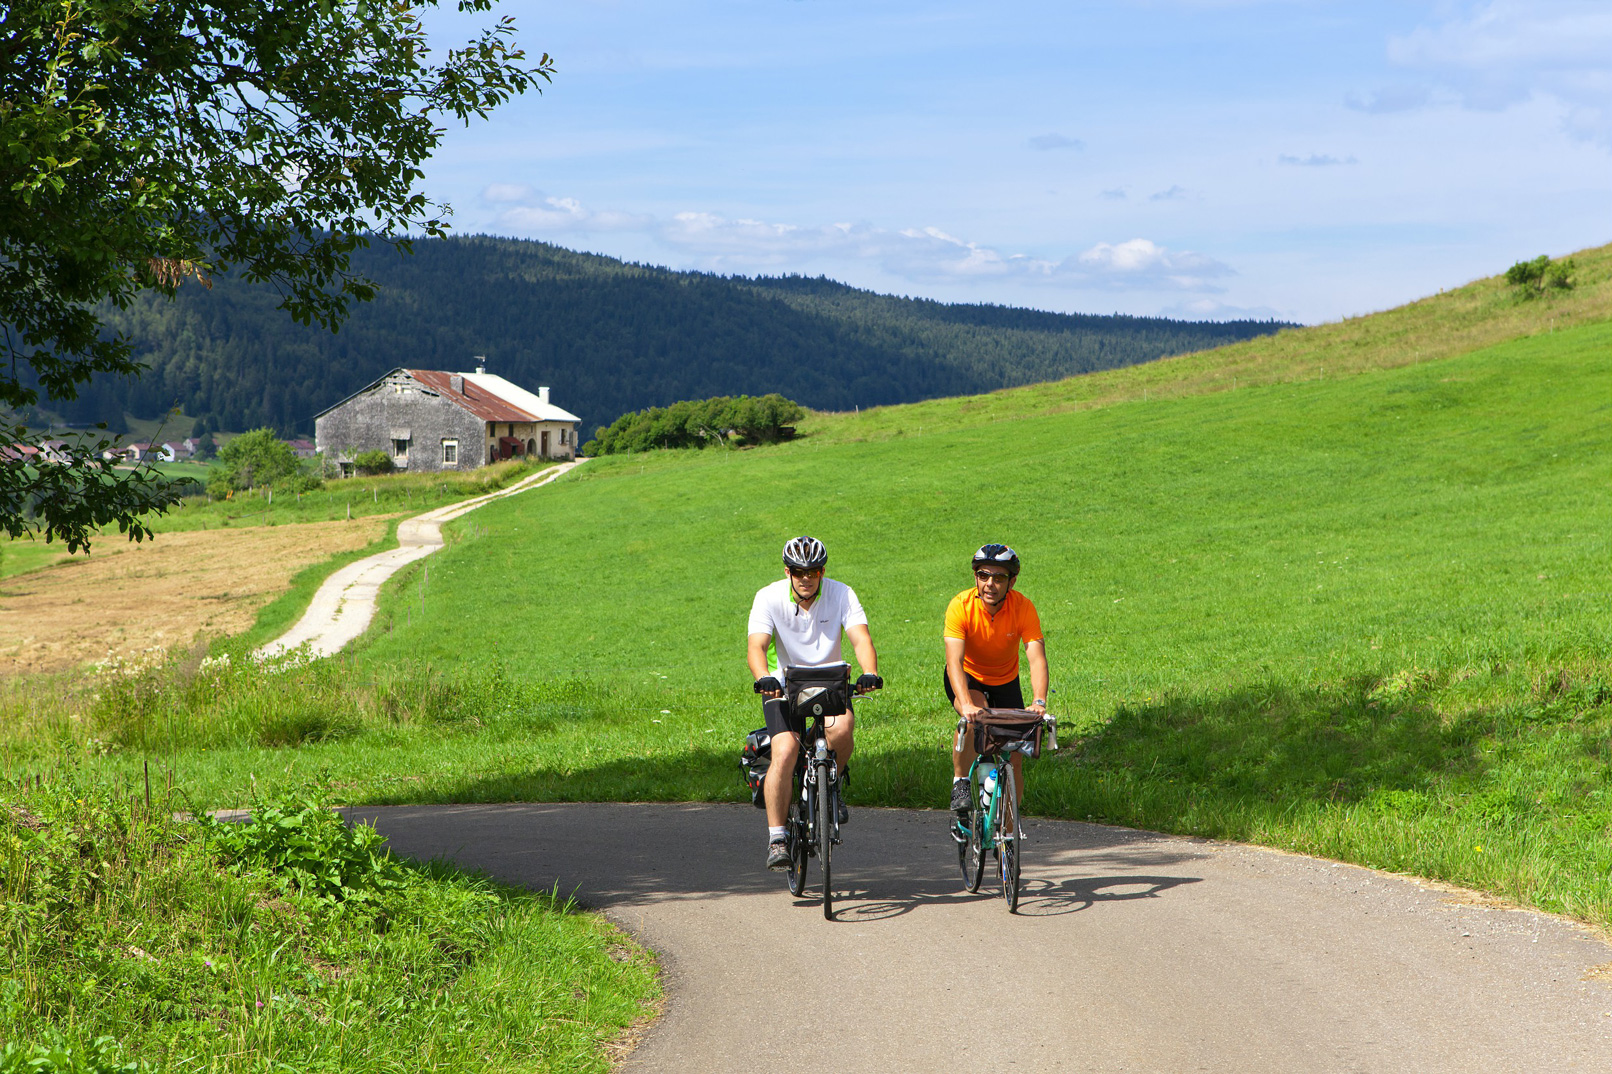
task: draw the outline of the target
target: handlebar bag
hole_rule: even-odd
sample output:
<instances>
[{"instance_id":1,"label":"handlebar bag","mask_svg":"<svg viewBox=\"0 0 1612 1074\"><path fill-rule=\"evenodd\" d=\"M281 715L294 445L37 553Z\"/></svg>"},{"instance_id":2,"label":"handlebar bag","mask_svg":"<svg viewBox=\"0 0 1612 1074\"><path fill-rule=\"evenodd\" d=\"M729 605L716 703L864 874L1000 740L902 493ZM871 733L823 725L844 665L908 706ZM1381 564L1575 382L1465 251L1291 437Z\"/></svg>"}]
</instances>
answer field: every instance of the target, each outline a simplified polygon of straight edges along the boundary
<instances>
[{"instance_id":1,"label":"handlebar bag","mask_svg":"<svg viewBox=\"0 0 1612 1074\"><path fill-rule=\"evenodd\" d=\"M792 667L785 670L784 690L790 716L803 721L810 718L837 716L846 713L849 702L848 665L843 663L826 667Z\"/></svg>"},{"instance_id":2,"label":"handlebar bag","mask_svg":"<svg viewBox=\"0 0 1612 1074\"><path fill-rule=\"evenodd\" d=\"M1045 724L1041 718L1023 710L986 709L972 721L974 750L985 755L1011 743L1028 742L1027 755L1033 758L1039 756Z\"/></svg>"},{"instance_id":3,"label":"handlebar bag","mask_svg":"<svg viewBox=\"0 0 1612 1074\"><path fill-rule=\"evenodd\" d=\"M740 761L743 779L751 794L753 804L758 808L764 808L763 791L764 782L771 763L771 738L766 728L760 728L747 734Z\"/></svg>"}]
</instances>

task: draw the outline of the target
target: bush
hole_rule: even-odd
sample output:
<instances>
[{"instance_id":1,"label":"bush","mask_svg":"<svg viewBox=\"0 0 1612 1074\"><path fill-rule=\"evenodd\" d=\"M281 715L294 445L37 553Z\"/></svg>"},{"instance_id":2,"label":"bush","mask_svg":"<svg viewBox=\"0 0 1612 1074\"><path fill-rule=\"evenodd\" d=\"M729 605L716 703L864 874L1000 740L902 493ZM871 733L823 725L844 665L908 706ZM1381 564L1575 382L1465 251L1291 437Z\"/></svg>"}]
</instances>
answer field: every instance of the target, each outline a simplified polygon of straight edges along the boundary
<instances>
[{"instance_id":1,"label":"bush","mask_svg":"<svg viewBox=\"0 0 1612 1074\"><path fill-rule=\"evenodd\" d=\"M386 451L378 449L357 454L351 460L360 475L370 476L393 473L396 468L392 458Z\"/></svg>"},{"instance_id":2,"label":"bush","mask_svg":"<svg viewBox=\"0 0 1612 1074\"><path fill-rule=\"evenodd\" d=\"M805 416L802 407L775 392L764 396L716 397L699 401L681 401L666 407L654 407L622 415L611 426L597 428L595 439L584 445L583 454L617 454L668 448L701 448L712 445L772 443L793 438L795 430L791 423Z\"/></svg>"},{"instance_id":3,"label":"bush","mask_svg":"<svg viewBox=\"0 0 1612 1074\"><path fill-rule=\"evenodd\" d=\"M240 491L263 485L273 486L276 482L299 472L299 461L290 446L276 437L272 429L260 428L235 437L221 449L219 456L222 466L208 481L209 494L221 499L226 491Z\"/></svg>"},{"instance_id":4,"label":"bush","mask_svg":"<svg viewBox=\"0 0 1612 1074\"><path fill-rule=\"evenodd\" d=\"M1521 297L1531 299L1552 290L1567 290L1575 286L1572 275L1577 267L1570 257L1554 263L1546 254L1529 261L1518 261L1505 274L1506 281L1518 290Z\"/></svg>"},{"instance_id":5,"label":"bush","mask_svg":"<svg viewBox=\"0 0 1612 1074\"><path fill-rule=\"evenodd\" d=\"M261 804L254 808L248 821L227 823L204 815L197 820L215 848L237 874L256 869L266 870L290 891L332 903L370 902L381 891L402 886L398 867L384 848L385 838L370 825L347 826L337 813L305 798L289 805Z\"/></svg>"}]
</instances>

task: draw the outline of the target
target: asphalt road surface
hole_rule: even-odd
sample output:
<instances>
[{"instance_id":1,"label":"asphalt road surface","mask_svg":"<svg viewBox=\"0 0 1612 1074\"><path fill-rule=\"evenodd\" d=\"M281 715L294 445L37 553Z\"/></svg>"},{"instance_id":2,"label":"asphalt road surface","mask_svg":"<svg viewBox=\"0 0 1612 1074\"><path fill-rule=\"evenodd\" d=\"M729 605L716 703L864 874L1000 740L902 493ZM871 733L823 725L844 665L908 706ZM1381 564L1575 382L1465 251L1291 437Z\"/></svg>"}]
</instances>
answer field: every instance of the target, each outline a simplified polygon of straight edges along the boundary
<instances>
[{"instance_id":1,"label":"asphalt road surface","mask_svg":"<svg viewBox=\"0 0 1612 1074\"><path fill-rule=\"evenodd\" d=\"M1029 820L1020 913L1010 916L989 878L978 896L963 893L943 813L856 809L834 858L837 921L824 922L816 897L796 900L763 864L765 830L760 812L747 806L597 805L406 806L348 811L375 823L406 856L445 857L534 888L558 887L606 913L663 956L668 1008L622 1068L627 1074L912 1071L1227 1072L1612 1072L1612 947L1586 929L1547 915L1487 905L1472 896L1332 862L1251 848L1079 823ZM815 861L808 894L819 892Z\"/></svg>"}]
</instances>

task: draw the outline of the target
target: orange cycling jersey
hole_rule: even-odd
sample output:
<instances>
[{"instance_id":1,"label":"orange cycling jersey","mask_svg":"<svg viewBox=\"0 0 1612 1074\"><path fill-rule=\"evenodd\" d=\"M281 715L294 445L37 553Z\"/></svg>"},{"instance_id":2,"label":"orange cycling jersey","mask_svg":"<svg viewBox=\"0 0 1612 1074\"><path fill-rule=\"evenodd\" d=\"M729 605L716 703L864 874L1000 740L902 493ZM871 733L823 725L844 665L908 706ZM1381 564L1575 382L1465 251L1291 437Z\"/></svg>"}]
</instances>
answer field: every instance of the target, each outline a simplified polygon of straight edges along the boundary
<instances>
[{"instance_id":1,"label":"orange cycling jersey","mask_svg":"<svg viewBox=\"0 0 1612 1074\"><path fill-rule=\"evenodd\" d=\"M1031 601L1016 591L1010 590L1004 603L993 618L974 588L959 593L947 607L943 637L964 640L963 668L968 675L987 685L1001 685L1017 679L1019 672L1019 644L1040 640L1044 637L1036 610Z\"/></svg>"}]
</instances>

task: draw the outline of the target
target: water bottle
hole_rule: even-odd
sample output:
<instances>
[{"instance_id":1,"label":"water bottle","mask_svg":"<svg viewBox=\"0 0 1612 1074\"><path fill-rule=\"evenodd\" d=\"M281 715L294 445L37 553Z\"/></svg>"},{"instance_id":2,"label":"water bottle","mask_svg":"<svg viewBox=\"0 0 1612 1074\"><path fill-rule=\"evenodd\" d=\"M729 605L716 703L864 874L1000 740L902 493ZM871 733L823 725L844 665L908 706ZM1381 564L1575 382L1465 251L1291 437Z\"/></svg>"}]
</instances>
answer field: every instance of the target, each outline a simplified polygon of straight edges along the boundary
<instances>
[{"instance_id":1,"label":"water bottle","mask_svg":"<svg viewBox=\"0 0 1612 1074\"><path fill-rule=\"evenodd\" d=\"M997 782L997 768L993 765L984 768L981 783L981 809L988 809L992 797L995 791Z\"/></svg>"}]
</instances>

